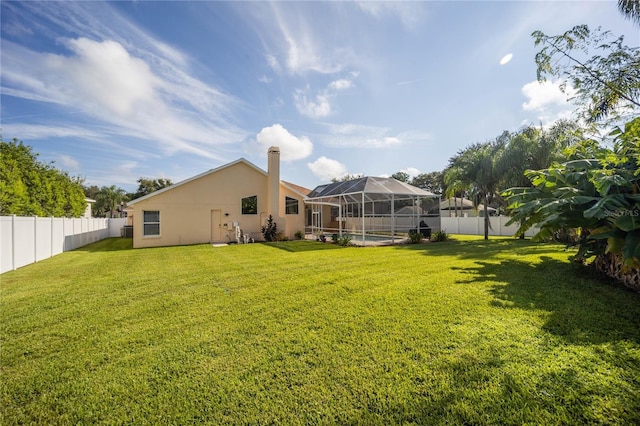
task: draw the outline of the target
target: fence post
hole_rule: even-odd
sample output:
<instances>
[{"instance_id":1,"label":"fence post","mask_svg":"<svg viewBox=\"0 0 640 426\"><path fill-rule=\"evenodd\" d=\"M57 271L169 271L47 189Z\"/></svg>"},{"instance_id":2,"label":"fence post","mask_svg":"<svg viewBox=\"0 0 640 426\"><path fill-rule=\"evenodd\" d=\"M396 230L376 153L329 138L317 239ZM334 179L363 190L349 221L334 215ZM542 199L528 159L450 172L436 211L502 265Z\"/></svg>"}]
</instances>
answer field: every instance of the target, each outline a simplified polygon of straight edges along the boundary
<instances>
[{"instance_id":1,"label":"fence post","mask_svg":"<svg viewBox=\"0 0 640 426\"><path fill-rule=\"evenodd\" d=\"M51 235L50 248L50 257L53 257L54 255L54 218L52 215L50 218Z\"/></svg>"},{"instance_id":2,"label":"fence post","mask_svg":"<svg viewBox=\"0 0 640 426\"><path fill-rule=\"evenodd\" d=\"M37 215L35 215L34 217L33 215L34 225L34 238L33 245L34 263L36 263L38 261L37 256Z\"/></svg>"},{"instance_id":3,"label":"fence post","mask_svg":"<svg viewBox=\"0 0 640 426\"><path fill-rule=\"evenodd\" d=\"M10 216L12 217L11 233L11 237L12 257L12 270L16 270L16 253L15 246L16 242L15 233L16 235L15 228L15 223L16 215L14 214Z\"/></svg>"}]
</instances>

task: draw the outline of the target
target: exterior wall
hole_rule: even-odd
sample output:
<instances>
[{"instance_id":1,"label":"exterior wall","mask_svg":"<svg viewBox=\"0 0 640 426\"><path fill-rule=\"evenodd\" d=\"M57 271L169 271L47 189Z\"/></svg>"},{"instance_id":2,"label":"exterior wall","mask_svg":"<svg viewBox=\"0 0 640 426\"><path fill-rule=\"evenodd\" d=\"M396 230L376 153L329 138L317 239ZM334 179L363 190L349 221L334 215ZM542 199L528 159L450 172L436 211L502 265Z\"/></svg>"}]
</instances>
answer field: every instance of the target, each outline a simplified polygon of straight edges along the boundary
<instances>
[{"instance_id":1,"label":"exterior wall","mask_svg":"<svg viewBox=\"0 0 640 426\"><path fill-rule=\"evenodd\" d=\"M85 218L92 218L92 207L93 201L89 202L88 201L85 209L85 211L82 217Z\"/></svg>"},{"instance_id":2,"label":"exterior wall","mask_svg":"<svg viewBox=\"0 0 640 426\"><path fill-rule=\"evenodd\" d=\"M266 222L268 215L268 183L267 174L244 162L239 162L228 167L224 167L214 172L130 205L133 210L133 230L134 248L180 245L235 241L235 230L233 225L236 221L243 232L256 240L262 240L261 226ZM304 205L301 197L286 189L281 184L280 206L281 216L285 218L286 224L278 223L278 228L285 231L287 237L292 238L297 229L304 230ZM143 211L160 211L160 236L143 236ZM258 215L242 215L242 198L257 195ZM299 215L285 215L285 195L299 199Z\"/></svg>"},{"instance_id":3,"label":"exterior wall","mask_svg":"<svg viewBox=\"0 0 640 426\"><path fill-rule=\"evenodd\" d=\"M296 231L300 231L304 233L305 227L305 204L303 198L295 192L282 185L280 187L280 194L279 207L280 215L284 220L284 235L290 239L294 239ZM286 214L285 204L286 197L294 198L298 200L298 214Z\"/></svg>"}]
</instances>

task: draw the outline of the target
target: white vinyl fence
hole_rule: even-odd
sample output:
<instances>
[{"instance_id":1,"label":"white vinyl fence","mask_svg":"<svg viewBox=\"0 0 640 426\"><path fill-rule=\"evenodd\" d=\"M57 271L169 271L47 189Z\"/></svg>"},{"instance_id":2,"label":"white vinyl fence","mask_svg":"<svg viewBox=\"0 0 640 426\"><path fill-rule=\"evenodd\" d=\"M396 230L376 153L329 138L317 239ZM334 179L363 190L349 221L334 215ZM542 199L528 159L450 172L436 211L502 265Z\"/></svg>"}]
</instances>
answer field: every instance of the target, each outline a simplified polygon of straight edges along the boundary
<instances>
[{"instance_id":1,"label":"white vinyl fence","mask_svg":"<svg viewBox=\"0 0 640 426\"><path fill-rule=\"evenodd\" d=\"M84 218L53 218L10 216L0 216L0 274L29 264L34 263L106 238L121 236L121 229L125 224L126 219Z\"/></svg>"},{"instance_id":2,"label":"white vinyl fence","mask_svg":"<svg viewBox=\"0 0 640 426\"><path fill-rule=\"evenodd\" d=\"M476 235L484 235L484 217L441 217L441 229L449 234ZM518 228L517 224L505 225L511 218L506 216L499 216L495 217L490 217L490 221L489 236L513 236ZM537 233L537 229L532 228L525 233L525 236L530 237Z\"/></svg>"}]
</instances>

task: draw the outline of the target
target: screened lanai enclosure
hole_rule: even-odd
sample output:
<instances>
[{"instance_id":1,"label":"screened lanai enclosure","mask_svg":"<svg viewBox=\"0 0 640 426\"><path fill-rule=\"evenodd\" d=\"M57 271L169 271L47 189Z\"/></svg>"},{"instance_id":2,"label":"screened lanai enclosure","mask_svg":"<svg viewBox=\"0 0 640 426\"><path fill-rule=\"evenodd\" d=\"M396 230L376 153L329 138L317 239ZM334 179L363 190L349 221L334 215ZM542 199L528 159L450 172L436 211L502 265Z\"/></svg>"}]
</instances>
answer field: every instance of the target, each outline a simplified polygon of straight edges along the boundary
<instances>
[{"instance_id":1,"label":"screened lanai enclosure","mask_svg":"<svg viewBox=\"0 0 640 426\"><path fill-rule=\"evenodd\" d=\"M349 235L353 242L365 244L369 242L384 242L391 243L403 241L412 229L427 235L440 230L440 197L432 193L392 178L370 177L363 177L357 179L318 186L310 193L305 201L307 208L307 232L323 238Z\"/></svg>"}]
</instances>

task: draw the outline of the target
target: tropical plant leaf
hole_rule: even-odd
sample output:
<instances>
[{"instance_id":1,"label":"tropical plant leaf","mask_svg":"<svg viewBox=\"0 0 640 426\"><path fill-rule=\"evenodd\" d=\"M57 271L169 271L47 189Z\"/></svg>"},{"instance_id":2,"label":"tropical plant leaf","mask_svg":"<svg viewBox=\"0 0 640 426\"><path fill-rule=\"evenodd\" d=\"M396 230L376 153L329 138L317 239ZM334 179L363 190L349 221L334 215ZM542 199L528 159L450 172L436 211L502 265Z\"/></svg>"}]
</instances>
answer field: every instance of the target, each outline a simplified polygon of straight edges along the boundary
<instances>
[{"instance_id":1,"label":"tropical plant leaf","mask_svg":"<svg viewBox=\"0 0 640 426\"><path fill-rule=\"evenodd\" d=\"M631 259L635 257L636 261L640 260L640 230L636 230L628 233L625 239L625 243L623 251L623 255L625 259Z\"/></svg>"},{"instance_id":2,"label":"tropical plant leaf","mask_svg":"<svg viewBox=\"0 0 640 426\"><path fill-rule=\"evenodd\" d=\"M614 215L618 211L625 209L629 205L623 194L614 194L602 198L587 210L583 213L585 218L596 218L600 219Z\"/></svg>"},{"instance_id":3,"label":"tropical plant leaf","mask_svg":"<svg viewBox=\"0 0 640 426\"><path fill-rule=\"evenodd\" d=\"M609 237L607 240L607 247L605 253L609 253L618 254L622 253L622 251L625 245L625 240L624 238L614 237Z\"/></svg>"},{"instance_id":4,"label":"tropical plant leaf","mask_svg":"<svg viewBox=\"0 0 640 426\"><path fill-rule=\"evenodd\" d=\"M621 215L617 219L615 222L615 226L624 231L629 232L636 230L640 230L640 217L633 214L631 214L636 212L632 211L626 211Z\"/></svg>"}]
</instances>

